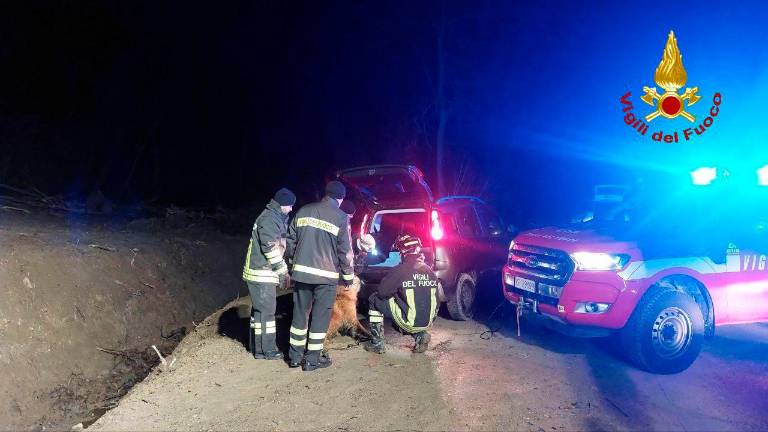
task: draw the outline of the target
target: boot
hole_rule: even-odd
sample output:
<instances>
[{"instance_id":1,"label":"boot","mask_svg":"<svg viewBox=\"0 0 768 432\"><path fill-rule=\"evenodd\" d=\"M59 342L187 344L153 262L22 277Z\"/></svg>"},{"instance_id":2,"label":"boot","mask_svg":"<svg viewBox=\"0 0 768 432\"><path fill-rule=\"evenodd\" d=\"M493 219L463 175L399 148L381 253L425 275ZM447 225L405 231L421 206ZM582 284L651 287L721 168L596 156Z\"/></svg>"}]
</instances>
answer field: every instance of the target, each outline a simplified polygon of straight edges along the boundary
<instances>
[{"instance_id":1,"label":"boot","mask_svg":"<svg viewBox=\"0 0 768 432\"><path fill-rule=\"evenodd\" d=\"M310 356L305 357L304 361L302 365L302 370L306 372L307 371L311 371L322 368L326 368L332 365L332 362L330 358L327 354L323 353L318 356L317 361L313 360Z\"/></svg>"},{"instance_id":2,"label":"boot","mask_svg":"<svg viewBox=\"0 0 768 432\"><path fill-rule=\"evenodd\" d=\"M424 353L428 348L429 343L431 340L430 334L424 331L414 334L415 344L412 350L415 353Z\"/></svg>"},{"instance_id":3,"label":"boot","mask_svg":"<svg viewBox=\"0 0 768 432\"><path fill-rule=\"evenodd\" d=\"M283 354L277 349L275 341L276 337L275 333L267 333L265 332L262 336L262 354L259 358L270 360L278 360L283 359Z\"/></svg>"},{"instance_id":4,"label":"boot","mask_svg":"<svg viewBox=\"0 0 768 432\"><path fill-rule=\"evenodd\" d=\"M256 320L252 317L249 331L250 335L249 340L249 345L250 351L254 358L260 359L264 358L262 354L262 330L259 328L255 328L258 324Z\"/></svg>"},{"instance_id":5,"label":"boot","mask_svg":"<svg viewBox=\"0 0 768 432\"><path fill-rule=\"evenodd\" d=\"M364 344L364 349L367 351L379 354L383 354L385 351L385 343L383 335L383 323L370 323L371 331L371 340Z\"/></svg>"},{"instance_id":6,"label":"boot","mask_svg":"<svg viewBox=\"0 0 768 432\"><path fill-rule=\"evenodd\" d=\"M275 360L279 360L283 359L283 354L279 351L275 350L277 351L270 351L262 353L258 353L254 355L254 358L258 359Z\"/></svg>"}]
</instances>

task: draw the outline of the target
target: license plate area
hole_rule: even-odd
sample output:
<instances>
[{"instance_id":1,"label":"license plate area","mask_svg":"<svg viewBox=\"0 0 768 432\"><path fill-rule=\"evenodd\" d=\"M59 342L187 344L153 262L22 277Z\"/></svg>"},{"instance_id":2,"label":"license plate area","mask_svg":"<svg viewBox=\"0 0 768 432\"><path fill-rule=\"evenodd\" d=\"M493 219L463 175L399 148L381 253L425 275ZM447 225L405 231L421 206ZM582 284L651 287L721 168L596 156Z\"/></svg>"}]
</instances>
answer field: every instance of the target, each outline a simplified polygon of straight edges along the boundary
<instances>
[{"instance_id":1,"label":"license plate area","mask_svg":"<svg viewBox=\"0 0 768 432\"><path fill-rule=\"evenodd\" d=\"M514 281L514 287L533 293L537 292L536 291L536 283L535 281L515 276Z\"/></svg>"}]
</instances>

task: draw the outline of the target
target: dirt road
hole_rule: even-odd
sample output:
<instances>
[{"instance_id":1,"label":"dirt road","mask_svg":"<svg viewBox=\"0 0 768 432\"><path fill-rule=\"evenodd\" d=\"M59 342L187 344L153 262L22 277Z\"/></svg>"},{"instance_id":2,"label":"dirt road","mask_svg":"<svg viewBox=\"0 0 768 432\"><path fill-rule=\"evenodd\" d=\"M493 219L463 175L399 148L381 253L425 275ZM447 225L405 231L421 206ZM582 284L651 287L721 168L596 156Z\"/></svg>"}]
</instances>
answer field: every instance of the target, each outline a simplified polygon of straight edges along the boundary
<instances>
[{"instance_id":1,"label":"dirt road","mask_svg":"<svg viewBox=\"0 0 768 432\"><path fill-rule=\"evenodd\" d=\"M247 307L243 300L214 315L176 349L174 368L157 372L133 390L119 405L91 427L98 430L521 430L542 431L579 430L768 430L768 326L758 325L720 329L718 337L706 344L705 352L689 370L675 376L655 376L634 369L612 355L609 343L572 339L524 325L522 338L517 338L515 324L508 318L503 328L488 340L480 337L486 327L479 322L455 322L438 319L433 332L433 344L425 356L410 354L411 339L388 329L389 352L381 357L366 352L347 338L338 338L332 347L333 367L308 374L288 367L282 362L253 361L244 348ZM283 311L288 307L288 295L280 298ZM285 313L277 325L286 328Z\"/></svg>"}]
</instances>

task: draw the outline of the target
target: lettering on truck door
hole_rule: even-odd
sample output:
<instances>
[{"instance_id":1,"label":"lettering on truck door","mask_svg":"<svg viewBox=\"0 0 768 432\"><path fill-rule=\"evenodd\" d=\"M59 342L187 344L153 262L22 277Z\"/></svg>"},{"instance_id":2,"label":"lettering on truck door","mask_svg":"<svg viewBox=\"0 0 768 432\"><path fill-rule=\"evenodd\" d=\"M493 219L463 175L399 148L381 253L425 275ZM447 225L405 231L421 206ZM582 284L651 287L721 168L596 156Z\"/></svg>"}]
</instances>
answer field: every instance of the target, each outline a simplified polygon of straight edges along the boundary
<instances>
[{"instance_id":1,"label":"lettering on truck door","mask_svg":"<svg viewBox=\"0 0 768 432\"><path fill-rule=\"evenodd\" d=\"M727 293L729 316L731 322L745 322L764 321L768 320L768 248L764 241L748 241L747 248L741 248L734 244L730 245L726 260L727 273L725 286Z\"/></svg>"}]
</instances>

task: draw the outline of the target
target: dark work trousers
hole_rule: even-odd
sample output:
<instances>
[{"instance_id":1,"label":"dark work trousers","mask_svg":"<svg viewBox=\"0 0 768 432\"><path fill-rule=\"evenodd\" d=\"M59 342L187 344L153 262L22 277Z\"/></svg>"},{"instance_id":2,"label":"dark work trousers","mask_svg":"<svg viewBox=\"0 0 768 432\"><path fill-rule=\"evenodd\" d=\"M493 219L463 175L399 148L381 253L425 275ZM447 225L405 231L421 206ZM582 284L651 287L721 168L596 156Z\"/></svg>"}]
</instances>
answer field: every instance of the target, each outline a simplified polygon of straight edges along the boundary
<instances>
[{"instance_id":1,"label":"dark work trousers","mask_svg":"<svg viewBox=\"0 0 768 432\"><path fill-rule=\"evenodd\" d=\"M420 331L414 332L400 326L393 318L393 313L399 313L402 317L402 311L398 308L393 312L390 299L382 299L375 293L369 297L369 323L383 323L384 318L391 319L394 327L398 329L402 333L409 334L415 337L418 334L424 331Z\"/></svg>"},{"instance_id":2,"label":"dark work trousers","mask_svg":"<svg viewBox=\"0 0 768 432\"><path fill-rule=\"evenodd\" d=\"M369 297L369 318L379 316L379 314L371 314L370 311L374 311L378 312L386 318L392 319L392 312L389 303L389 299L382 299L375 293ZM369 320L369 322L383 322L374 318L373 320Z\"/></svg>"},{"instance_id":3,"label":"dark work trousers","mask_svg":"<svg viewBox=\"0 0 768 432\"><path fill-rule=\"evenodd\" d=\"M336 296L336 285L315 285L296 282L294 287L293 298L294 303L292 324L290 330L290 342L289 357L291 362L298 363L304 358L306 362L316 364L319 360L330 321L333 306Z\"/></svg>"},{"instance_id":4,"label":"dark work trousers","mask_svg":"<svg viewBox=\"0 0 768 432\"><path fill-rule=\"evenodd\" d=\"M251 324L251 352L257 355L270 352L277 351L276 342L275 343L276 335L275 313L276 305L276 284L249 282L247 283L252 303Z\"/></svg>"}]
</instances>

